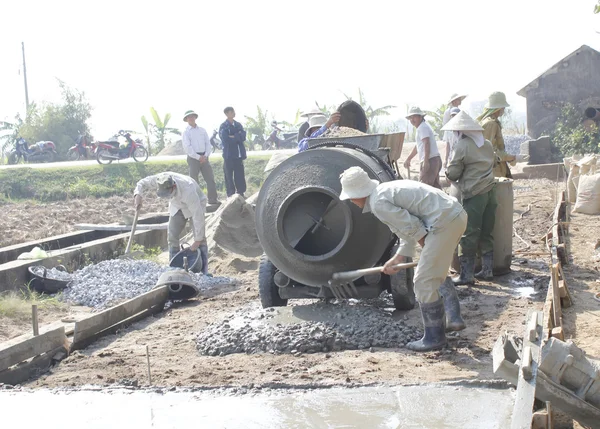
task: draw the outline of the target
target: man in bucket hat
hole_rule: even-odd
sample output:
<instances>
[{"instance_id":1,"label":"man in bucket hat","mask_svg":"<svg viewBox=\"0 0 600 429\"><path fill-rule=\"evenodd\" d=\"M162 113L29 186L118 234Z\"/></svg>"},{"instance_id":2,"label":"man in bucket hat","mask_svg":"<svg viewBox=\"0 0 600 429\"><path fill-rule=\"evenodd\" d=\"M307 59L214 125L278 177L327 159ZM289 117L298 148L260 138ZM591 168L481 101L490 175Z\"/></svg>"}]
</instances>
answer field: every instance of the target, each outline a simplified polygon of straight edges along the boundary
<instances>
[{"instance_id":1,"label":"man in bucket hat","mask_svg":"<svg viewBox=\"0 0 600 429\"><path fill-rule=\"evenodd\" d=\"M310 125L309 123L311 118L318 115L325 115L325 113L316 107L302 113L300 117L307 119L300 127L298 131L298 136L297 141L300 142L304 138L307 131Z\"/></svg>"},{"instance_id":2,"label":"man in bucket hat","mask_svg":"<svg viewBox=\"0 0 600 429\"><path fill-rule=\"evenodd\" d=\"M476 255L479 250L482 256L482 269L475 277L487 280L493 278L493 250L494 244L493 233L497 203L493 169L495 164L494 150L491 143L484 139L483 128L465 112L461 111L441 129L453 133L456 139L446 173L447 178L457 187L460 192L464 209L468 215L468 221L466 230L460 241L458 252L461 268L460 275L452 280L457 285L474 284L474 269Z\"/></svg>"},{"instance_id":3,"label":"man in bucket hat","mask_svg":"<svg viewBox=\"0 0 600 429\"><path fill-rule=\"evenodd\" d=\"M334 112L328 120L325 115L321 114L312 116L309 121L309 126L305 132L304 138L299 141L298 148L298 152L304 151L308 149L308 140L311 138L315 138L321 135L327 131L332 125L338 123L340 119L341 115L339 112Z\"/></svg>"},{"instance_id":4,"label":"man in bucket hat","mask_svg":"<svg viewBox=\"0 0 600 429\"><path fill-rule=\"evenodd\" d=\"M407 348L417 351L427 351L440 349L446 345L445 330L456 331L466 328L461 316L459 303L455 288L448 274L454 251L467 224L467 216L460 204L442 191L416 181L402 180L380 183L370 178L366 171L359 167L351 167L343 172L340 178L342 189L339 200L349 200L362 209L363 213L371 213L388 227L399 238L400 242L396 255L386 262L383 273L390 275L398 272L391 267L397 264L405 262L407 257L414 257L416 244L423 246L415 272L414 281L416 298L420 305L425 332L422 339L407 344Z\"/></svg>"},{"instance_id":5,"label":"man in bucket hat","mask_svg":"<svg viewBox=\"0 0 600 429\"><path fill-rule=\"evenodd\" d=\"M209 157L213 149L208 135L205 129L195 124L198 116L193 110L188 110L184 115L183 121L188 123L188 126L183 133L182 138L182 144L187 156L187 161L189 168L189 176L198 182L200 172L206 184L209 205L219 205L213 169L209 161Z\"/></svg>"},{"instance_id":6,"label":"man in bucket hat","mask_svg":"<svg viewBox=\"0 0 600 429\"><path fill-rule=\"evenodd\" d=\"M490 96L482 114L476 119L482 123L484 138L491 142L499 162L494 169L494 173L495 177L500 177L513 178L508 166L508 162L516 161L516 157L506 152L502 131L502 126L499 118L505 113L505 108L509 107L504 93L500 92L493 92Z\"/></svg>"},{"instance_id":7,"label":"man in bucket hat","mask_svg":"<svg viewBox=\"0 0 600 429\"><path fill-rule=\"evenodd\" d=\"M205 216L207 199L197 182L191 178L174 172L164 172L141 179L137 184L134 193L134 205L136 209L142 207L142 193L146 190L155 190L158 197L168 199L169 203L168 245L170 260L180 251L180 238L188 220L191 220L191 225L194 237L194 242L189 248L193 251L200 249L203 266L202 270L205 275L208 271L208 251L205 233Z\"/></svg>"},{"instance_id":8,"label":"man in bucket hat","mask_svg":"<svg viewBox=\"0 0 600 429\"><path fill-rule=\"evenodd\" d=\"M416 129L416 145L404 164L405 169L409 169L411 161L418 153L420 164L420 174L419 181L442 190L439 179L439 175L442 167L441 157L437 145L434 132L430 125L426 122L425 117L426 113L422 111L419 107L412 107L409 111L406 117Z\"/></svg>"}]
</instances>

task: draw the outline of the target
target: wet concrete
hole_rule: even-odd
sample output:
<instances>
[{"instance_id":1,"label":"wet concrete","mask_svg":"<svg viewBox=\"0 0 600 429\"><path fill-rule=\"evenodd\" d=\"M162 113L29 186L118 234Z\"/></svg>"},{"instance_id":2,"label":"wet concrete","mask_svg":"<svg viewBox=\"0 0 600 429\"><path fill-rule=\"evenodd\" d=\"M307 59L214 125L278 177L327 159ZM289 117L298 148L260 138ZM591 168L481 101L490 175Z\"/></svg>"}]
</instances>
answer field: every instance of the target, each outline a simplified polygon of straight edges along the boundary
<instances>
[{"instance_id":1,"label":"wet concrete","mask_svg":"<svg viewBox=\"0 0 600 429\"><path fill-rule=\"evenodd\" d=\"M23 392L0 391L0 402L2 410L2 422L8 425L13 423L19 427L47 426L51 415L54 421L59 421L61 415L68 416L68 421L86 429L114 427L123 428L176 428L180 429L205 427L216 428L394 428L509 428L515 391L474 387L434 385L415 386L342 388L275 391L264 393L237 395L228 390L217 392L168 392L164 393L121 390L102 391L98 390L56 391L43 390ZM35 412L30 411L35 402Z\"/></svg>"}]
</instances>

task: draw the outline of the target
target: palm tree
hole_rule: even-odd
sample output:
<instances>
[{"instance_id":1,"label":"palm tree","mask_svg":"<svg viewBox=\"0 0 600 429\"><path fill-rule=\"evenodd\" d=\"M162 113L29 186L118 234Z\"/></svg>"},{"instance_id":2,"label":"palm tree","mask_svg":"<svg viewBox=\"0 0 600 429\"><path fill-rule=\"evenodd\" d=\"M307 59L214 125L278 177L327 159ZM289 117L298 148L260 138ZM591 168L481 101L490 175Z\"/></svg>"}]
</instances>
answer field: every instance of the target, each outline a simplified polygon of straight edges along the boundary
<instances>
[{"instance_id":1,"label":"palm tree","mask_svg":"<svg viewBox=\"0 0 600 429\"><path fill-rule=\"evenodd\" d=\"M155 108L151 107L150 110L154 123L149 123L145 116L142 116L141 120L144 126L146 133L146 137L149 149L150 147L150 133L154 134L155 138L154 144L156 153L160 152L166 146L165 137L169 134L181 135L181 132L176 128L169 127L167 126L171 118L171 114L167 113L162 120Z\"/></svg>"},{"instance_id":2,"label":"palm tree","mask_svg":"<svg viewBox=\"0 0 600 429\"><path fill-rule=\"evenodd\" d=\"M18 114L13 122L0 121L0 133L4 133L4 135L0 136L0 164L3 164L6 154L14 147L19 136L20 129L23 124L23 121Z\"/></svg>"}]
</instances>

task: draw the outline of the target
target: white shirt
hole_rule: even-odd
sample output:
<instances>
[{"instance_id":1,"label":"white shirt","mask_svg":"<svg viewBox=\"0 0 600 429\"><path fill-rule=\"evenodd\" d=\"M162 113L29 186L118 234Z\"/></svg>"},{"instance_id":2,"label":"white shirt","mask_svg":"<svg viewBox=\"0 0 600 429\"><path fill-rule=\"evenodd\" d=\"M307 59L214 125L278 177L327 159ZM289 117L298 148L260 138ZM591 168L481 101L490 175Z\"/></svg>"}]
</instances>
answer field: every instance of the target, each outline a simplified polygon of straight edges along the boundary
<instances>
[{"instance_id":1,"label":"white shirt","mask_svg":"<svg viewBox=\"0 0 600 429\"><path fill-rule=\"evenodd\" d=\"M433 130L429 124L424 120L419 126L416 131L417 149L419 158L422 163L424 161L425 151L425 144L423 141L424 138L429 138L430 146L430 150L429 159L440 155Z\"/></svg>"},{"instance_id":2,"label":"white shirt","mask_svg":"<svg viewBox=\"0 0 600 429\"><path fill-rule=\"evenodd\" d=\"M200 155L197 153L204 153L205 156L209 156L212 152L212 146L208 135L205 129L197 125L194 127L188 125L182 136L182 144L184 149L189 157L200 160Z\"/></svg>"},{"instance_id":3,"label":"white shirt","mask_svg":"<svg viewBox=\"0 0 600 429\"><path fill-rule=\"evenodd\" d=\"M463 212L462 205L454 198L448 195L441 190L428 186L416 181L406 180L398 180L380 184L368 197L363 212L371 211L380 221L387 225L390 229L400 240L400 245L396 253L409 257L414 257L417 242L429 233L435 234L439 230L443 228Z\"/></svg>"},{"instance_id":4,"label":"white shirt","mask_svg":"<svg viewBox=\"0 0 600 429\"><path fill-rule=\"evenodd\" d=\"M158 190L158 184L157 180L161 174L169 174L174 179L176 186L176 190L175 195L169 200L169 212L170 216L174 216L180 210L186 219L192 218L192 227L195 241L205 241L205 216L207 199L198 184L195 180L187 176L172 172L165 172L143 178L138 182L133 195L139 195L145 190Z\"/></svg>"}]
</instances>

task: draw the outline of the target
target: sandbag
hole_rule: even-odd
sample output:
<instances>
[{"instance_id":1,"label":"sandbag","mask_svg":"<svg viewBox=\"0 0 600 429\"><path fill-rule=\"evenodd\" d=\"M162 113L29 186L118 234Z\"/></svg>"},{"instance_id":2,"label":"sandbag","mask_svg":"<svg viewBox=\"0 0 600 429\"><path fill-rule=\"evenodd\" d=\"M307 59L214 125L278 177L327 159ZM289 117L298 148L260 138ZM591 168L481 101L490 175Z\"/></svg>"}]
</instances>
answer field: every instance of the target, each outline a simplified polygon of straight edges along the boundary
<instances>
[{"instance_id":1,"label":"sandbag","mask_svg":"<svg viewBox=\"0 0 600 429\"><path fill-rule=\"evenodd\" d=\"M580 168L578 164L572 162L572 160L566 157L564 161L566 167L569 172L567 180L567 199L569 203L574 204L577 198L577 187L579 182L580 172Z\"/></svg>"},{"instance_id":2,"label":"sandbag","mask_svg":"<svg viewBox=\"0 0 600 429\"><path fill-rule=\"evenodd\" d=\"M579 182L577 190L577 198L573 212L594 215L600 214L600 174L593 174L589 175L581 175L579 178Z\"/></svg>"}]
</instances>

